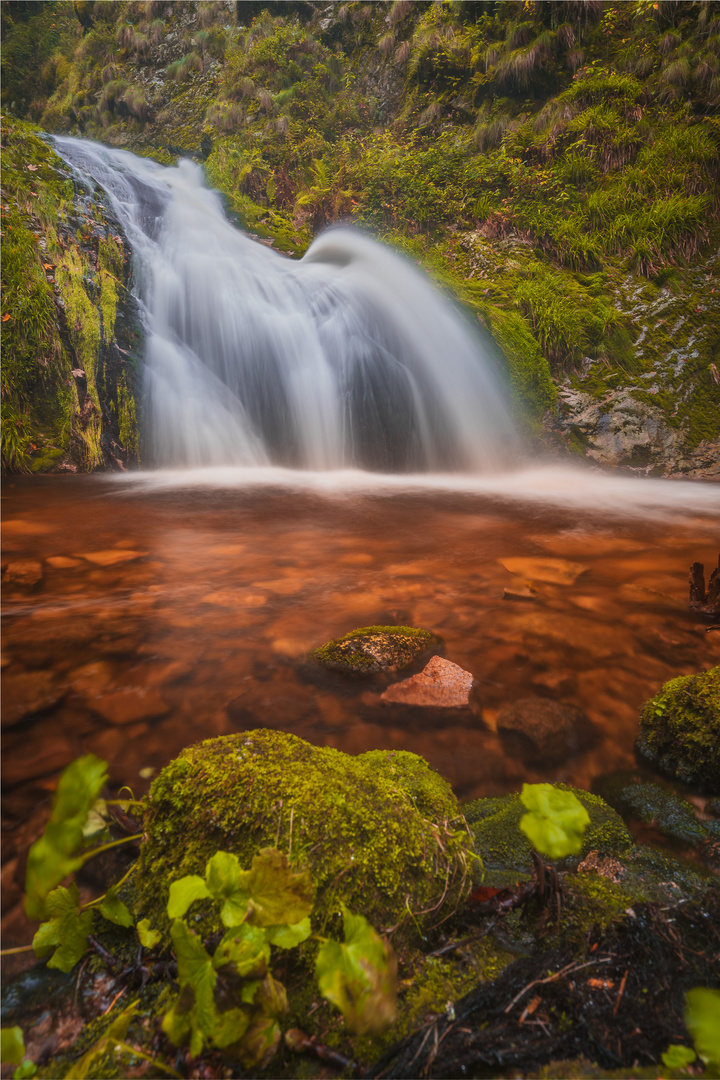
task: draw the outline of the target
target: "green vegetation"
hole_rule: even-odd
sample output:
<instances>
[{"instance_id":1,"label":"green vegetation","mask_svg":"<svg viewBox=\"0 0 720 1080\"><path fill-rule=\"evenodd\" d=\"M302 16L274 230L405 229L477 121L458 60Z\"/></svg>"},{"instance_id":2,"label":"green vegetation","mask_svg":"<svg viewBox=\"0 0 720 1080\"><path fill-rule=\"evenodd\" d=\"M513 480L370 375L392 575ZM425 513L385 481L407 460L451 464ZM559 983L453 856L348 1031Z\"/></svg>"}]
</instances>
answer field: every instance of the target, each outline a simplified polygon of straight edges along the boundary
<instances>
[{"instance_id":1,"label":"green vegetation","mask_svg":"<svg viewBox=\"0 0 720 1080\"><path fill-rule=\"evenodd\" d=\"M451 0L322 6L286 3L264 12L261 4L241 4L234 14L223 4L126 0L117 3L73 5L61 0L5 18L3 103L51 130L75 132L152 155L166 164L182 154L196 155L238 219L285 251L301 254L320 227L346 219L369 227L431 267L441 283L478 315L504 352L514 392L535 430L547 410L556 408L555 384L565 378L600 402L620 387L657 410L667 429L680 429L688 451L720 433L720 378L715 361L720 337L720 298L713 284L717 275L720 22L711 3L602 0L591 3ZM22 455L23 428L7 450ZM570 444L583 449L575 431Z\"/></svg>"},{"instance_id":2,"label":"green vegetation","mask_svg":"<svg viewBox=\"0 0 720 1080\"><path fill-rule=\"evenodd\" d=\"M520 797L522 803L529 811L520 820L519 827L539 852L557 860L578 853L581 849L585 830L590 821L590 817L586 809L571 791L557 789L552 784L524 784Z\"/></svg>"},{"instance_id":3,"label":"green vegetation","mask_svg":"<svg viewBox=\"0 0 720 1080\"><path fill-rule=\"evenodd\" d=\"M126 274L123 249L104 223L105 237L93 238L103 220L102 208L95 205L92 219L80 204L69 171L32 125L3 118L2 232L3 236L2 281L3 290L1 407L2 411L2 466L10 472L42 472L60 466L91 471L108 463L107 443L114 438L129 463L138 459L138 439L134 379L108 356L114 340L117 310L129 311L125 284ZM120 406L120 423L111 418Z\"/></svg>"},{"instance_id":4,"label":"green vegetation","mask_svg":"<svg viewBox=\"0 0 720 1080\"><path fill-rule=\"evenodd\" d=\"M310 654L310 659L323 667L348 674L367 675L383 671L392 672L406 668L431 648L439 646L439 641L430 631L404 626L373 626L356 629L313 650Z\"/></svg>"},{"instance_id":5,"label":"green vegetation","mask_svg":"<svg viewBox=\"0 0 720 1080\"><path fill-rule=\"evenodd\" d=\"M715 794L720 788L720 666L708 671L670 680L642 708L637 746L640 753L649 759L660 769L689 783L704 787Z\"/></svg>"}]
</instances>

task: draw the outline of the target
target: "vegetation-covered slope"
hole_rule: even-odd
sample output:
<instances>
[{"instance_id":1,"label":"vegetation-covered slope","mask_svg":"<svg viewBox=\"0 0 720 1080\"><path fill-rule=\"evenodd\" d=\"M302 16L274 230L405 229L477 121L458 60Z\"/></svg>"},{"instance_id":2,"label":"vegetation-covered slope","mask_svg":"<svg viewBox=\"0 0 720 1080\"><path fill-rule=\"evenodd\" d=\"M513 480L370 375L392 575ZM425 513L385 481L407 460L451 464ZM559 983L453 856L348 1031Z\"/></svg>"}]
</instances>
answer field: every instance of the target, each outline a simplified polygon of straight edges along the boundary
<instances>
[{"instance_id":1,"label":"vegetation-covered slope","mask_svg":"<svg viewBox=\"0 0 720 1080\"><path fill-rule=\"evenodd\" d=\"M505 356L513 388L537 428L541 417L572 450L645 471L711 474L718 465L717 439L720 423L720 296L716 290L720 236L718 188L720 129L720 6L691 0L533 0L364 3L146 2L4 4L4 107L50 131L72 132L151 155L167 164L188 153L204 161L208 177L245 225L286 251L301 254L317 230L337 220L351 220L371 228L418 259L489 327Z\"/></svg>"}]
</instances>

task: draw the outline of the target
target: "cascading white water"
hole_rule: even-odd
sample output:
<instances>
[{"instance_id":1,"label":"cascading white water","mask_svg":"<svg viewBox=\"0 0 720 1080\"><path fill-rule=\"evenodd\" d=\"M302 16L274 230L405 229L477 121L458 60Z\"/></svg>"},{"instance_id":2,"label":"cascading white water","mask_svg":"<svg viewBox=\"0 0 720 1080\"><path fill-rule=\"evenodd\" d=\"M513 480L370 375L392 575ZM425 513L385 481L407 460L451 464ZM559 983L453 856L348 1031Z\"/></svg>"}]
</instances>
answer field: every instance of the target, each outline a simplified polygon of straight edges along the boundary
<instances>
[{"instance_id":1,"label":"cascading white water","mask_svg":"<svg viewBox=\"0 0 720 1080\"><path fill-rule=\"evenodd\" d=\"M359 468L387 471L453 470L488 471L506 466L516 450L517 437L500 379L468 325L416 267L359 231L336 227L318 237L300 262L283 256L245 236L226 219L219 195L204 186L201 168L186 160L173 169L83 140L57 137L54 142L62 157L107 190L134 250L137 286L147 325L145 408L146 455L155 466L261 465L275 463L310 469Z\"/></svg>"}]
</instances>

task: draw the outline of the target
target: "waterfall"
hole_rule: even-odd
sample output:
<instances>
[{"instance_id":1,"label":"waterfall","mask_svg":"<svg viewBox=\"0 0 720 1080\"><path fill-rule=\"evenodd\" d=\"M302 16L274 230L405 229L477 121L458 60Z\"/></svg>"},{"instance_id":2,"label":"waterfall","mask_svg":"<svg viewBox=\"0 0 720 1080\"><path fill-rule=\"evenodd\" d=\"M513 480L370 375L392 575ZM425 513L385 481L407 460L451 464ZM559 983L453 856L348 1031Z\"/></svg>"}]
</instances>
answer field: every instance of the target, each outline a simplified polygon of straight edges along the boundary
<instances>
[{"instance_id":1,"label":"waterfall","mask_svg":"<svg viewBox=\"0 0 720 1080\"><path fill-rule=\"evenodd\" d=\"M128 153L74 138L55 137L56 150L70 165L105 188L133 249L135 285L146 324L144 415L146 459L156 467L277 464L315 470L351 468L391 472L452 470L486 472L506 466L518 442L503 386L474 331L415 265L362 232L343 226L322 233L299 262L253 240L228 221L219 195L205 186L201 168L188 160L171 169Z\"/></svg>"}]
</instances>

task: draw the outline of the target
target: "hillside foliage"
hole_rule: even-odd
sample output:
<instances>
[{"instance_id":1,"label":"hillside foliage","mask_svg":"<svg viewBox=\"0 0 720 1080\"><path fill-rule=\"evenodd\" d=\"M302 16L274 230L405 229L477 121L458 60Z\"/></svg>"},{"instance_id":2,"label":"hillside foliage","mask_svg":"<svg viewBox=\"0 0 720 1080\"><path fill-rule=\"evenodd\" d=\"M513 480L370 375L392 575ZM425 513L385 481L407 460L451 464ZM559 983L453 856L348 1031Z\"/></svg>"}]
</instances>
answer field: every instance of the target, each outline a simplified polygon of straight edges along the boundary
<instances>
[{"instance_id":1,"label":"hillside foliage","mask_svg":"<svg viewBox=\"0 0 720 1080\"><path fill-rule=\"evenodd\" d=\"M246 227L293 254L301 254L317 231L337 221L354 221L417 258L492 331L507 360L511 382L531 419L556 407L556 386L568 379L600 399L620 386L662 410L668 426L683 429L689 446L718 436L720 307L714 287L720 231L718 190L720 130L720 7L706 0L458 0L327 3L121 0L112 4L58 0L41 4L3 3L3 108L50 131L75 133L173 162L185 153L204 161L209 182L225 193L229 209ZM658 318L668 300L673 317Z\"/></svg>"}]
</instances>

